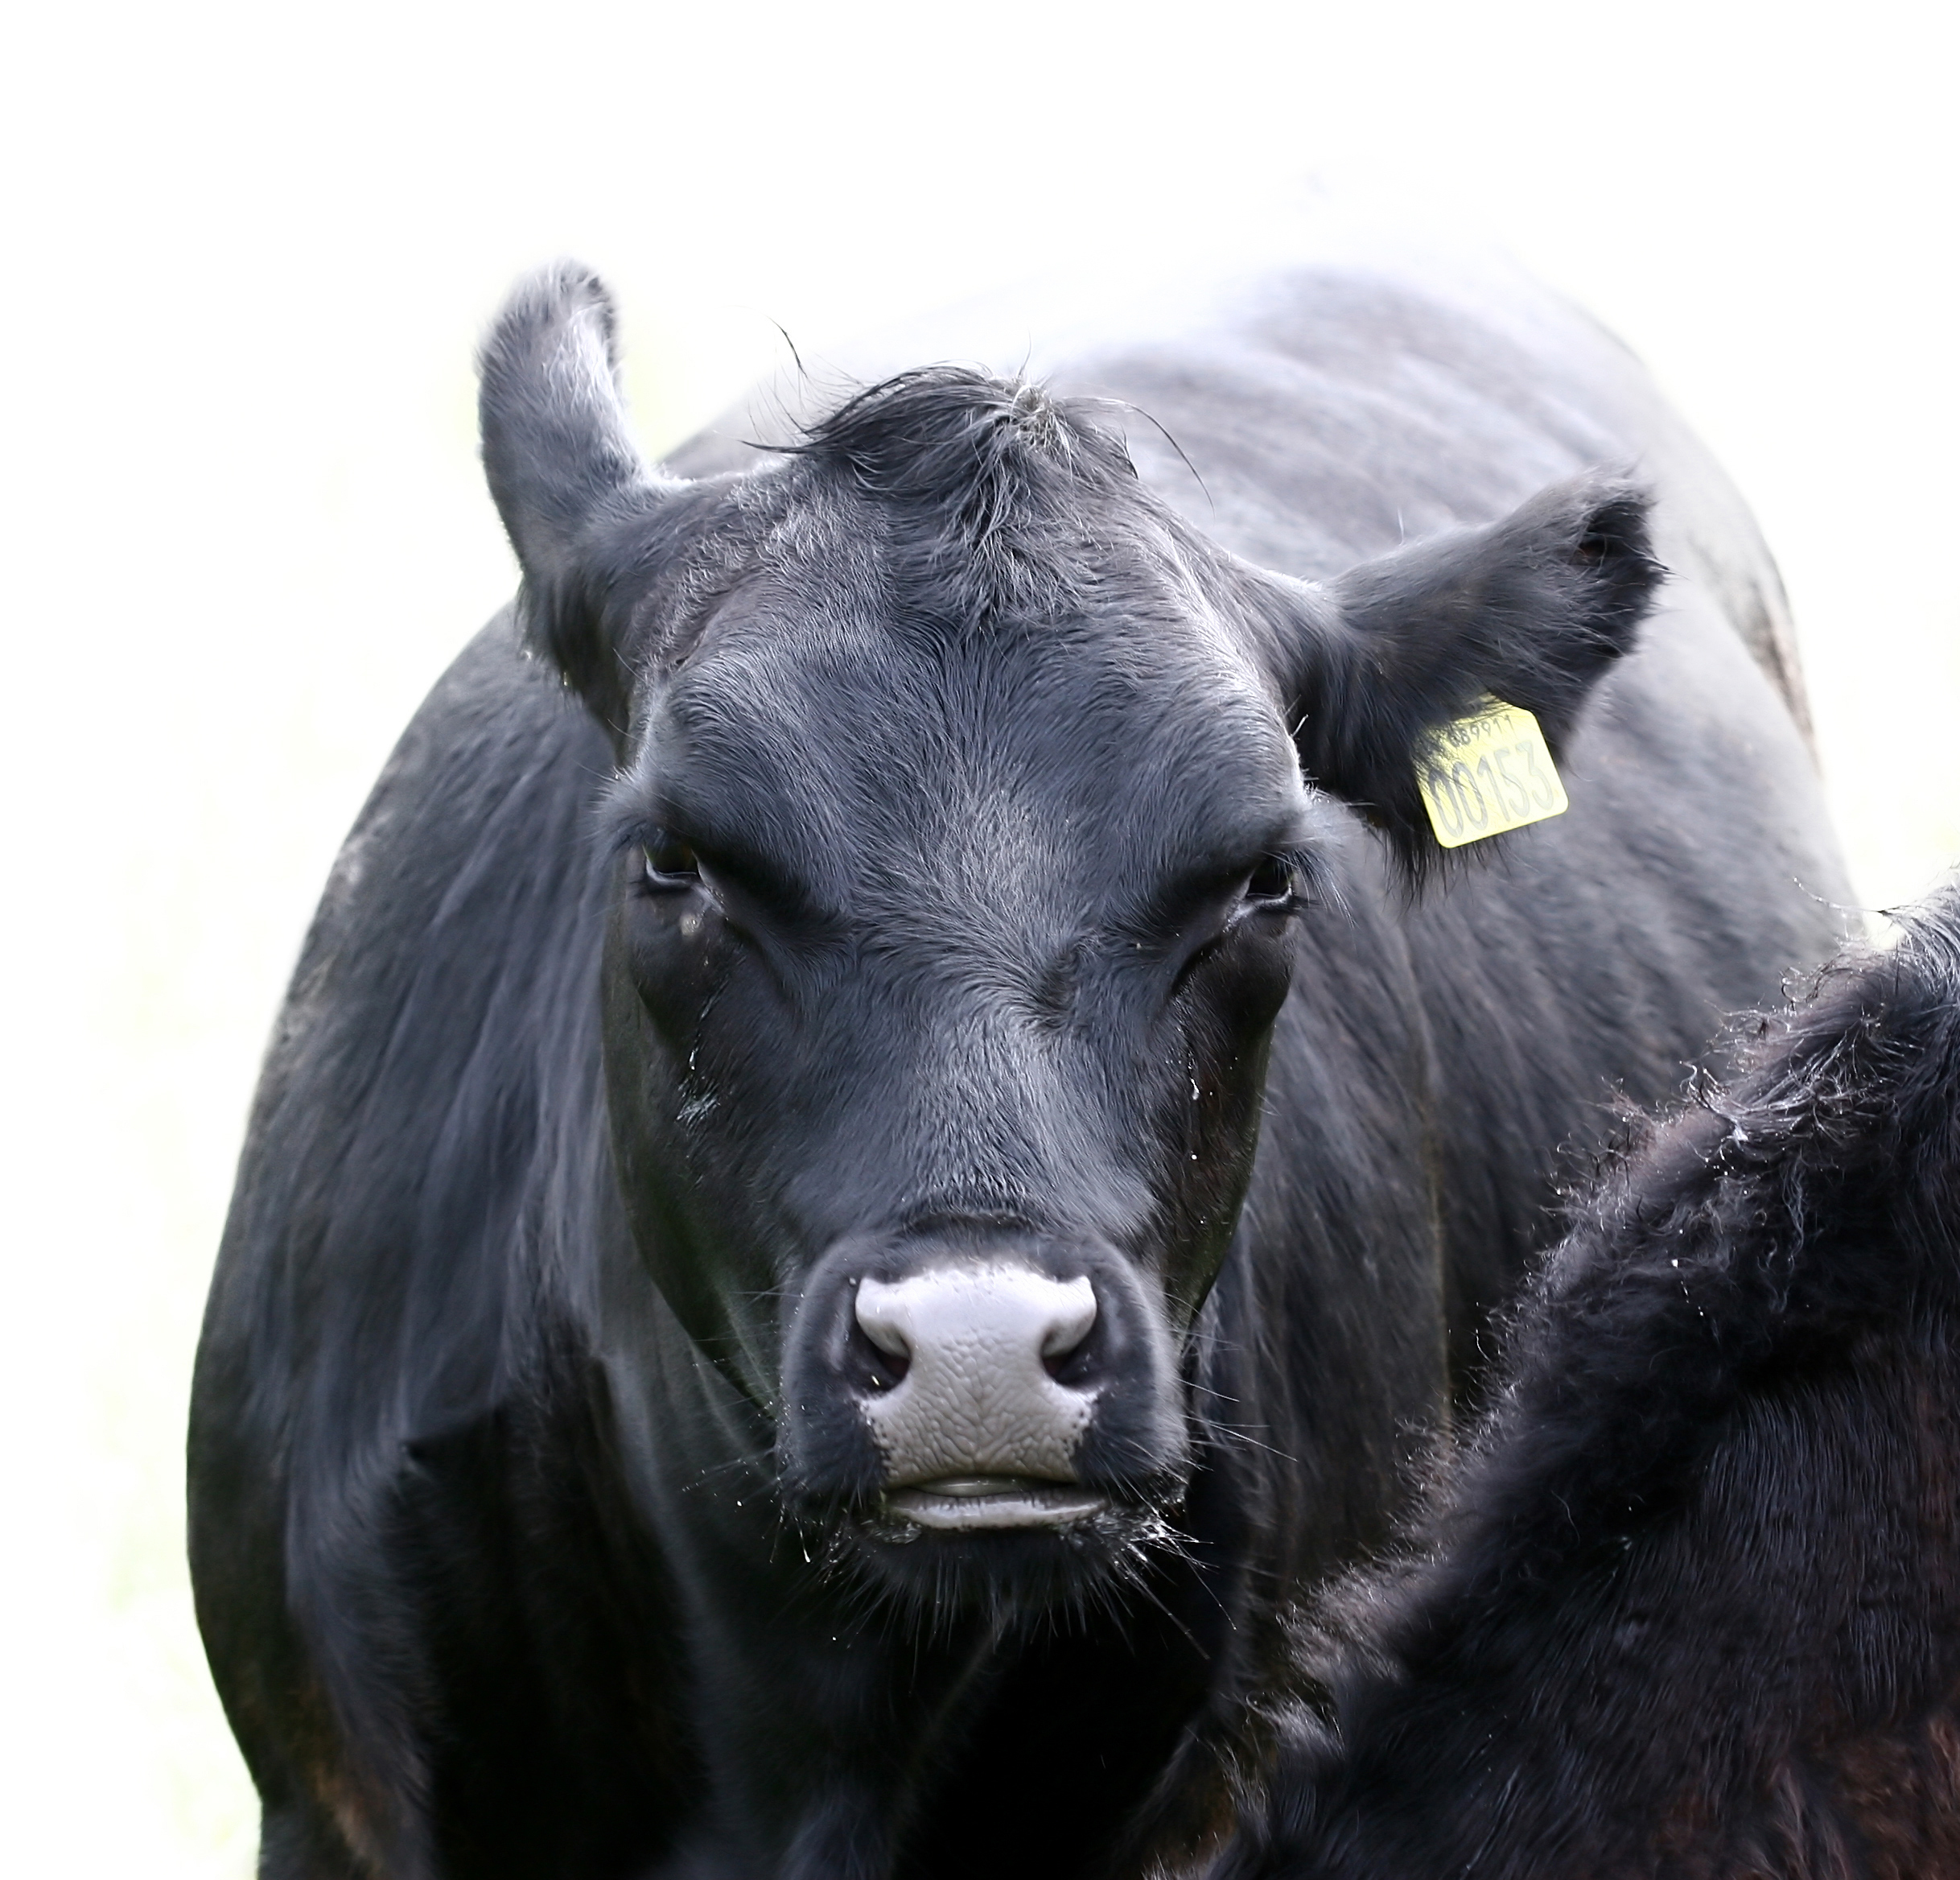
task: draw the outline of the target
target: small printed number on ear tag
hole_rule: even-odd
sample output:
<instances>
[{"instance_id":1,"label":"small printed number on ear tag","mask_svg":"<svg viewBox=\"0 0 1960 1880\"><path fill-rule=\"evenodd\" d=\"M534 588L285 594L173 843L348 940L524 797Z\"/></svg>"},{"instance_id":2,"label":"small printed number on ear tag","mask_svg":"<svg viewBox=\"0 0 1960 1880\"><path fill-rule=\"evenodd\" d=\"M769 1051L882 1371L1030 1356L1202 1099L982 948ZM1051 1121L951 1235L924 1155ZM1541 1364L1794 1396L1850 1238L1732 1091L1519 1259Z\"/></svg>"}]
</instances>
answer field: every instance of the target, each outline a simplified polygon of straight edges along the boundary
<instances>
[{"instance_id":1,"label":"small printed number on ear tag","mask_svg":"<svg viewBox=\"0 0 1960 1880\"><path fill-rule=\"evenodd\" d=\"M1418 765L1418 782L1436 839L1443 847L1453 848L1561 814L1567 808L1567 799L1537 720L1532 714L1487 695L1469 715L1439 729Z\"/></svg>"}]
</instances>

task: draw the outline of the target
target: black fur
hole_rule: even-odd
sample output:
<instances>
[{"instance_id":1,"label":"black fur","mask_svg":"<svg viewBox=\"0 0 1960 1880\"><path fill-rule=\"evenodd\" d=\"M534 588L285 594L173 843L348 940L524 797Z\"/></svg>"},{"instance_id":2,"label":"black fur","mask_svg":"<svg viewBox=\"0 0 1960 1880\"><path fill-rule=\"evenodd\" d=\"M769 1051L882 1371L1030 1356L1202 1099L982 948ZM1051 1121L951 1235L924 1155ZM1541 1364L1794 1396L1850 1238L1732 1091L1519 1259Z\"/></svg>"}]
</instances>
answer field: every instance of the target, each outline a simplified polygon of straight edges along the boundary
<instances>
[{"instance_id":1,"label":"black fur","mask_svg":"<svg viewBox=\"0 0 1960 1880\"><path fill-rule=\"evenodd\" d=\"M194 1396L191 1544L212 1663L265 1803L266 1878L1093 1876L1190 1856L1223 1822L1250 1699L1287 1672L1285 1613L1390 1533L1413 1448L1475 1386L1479 1325L1545 1237L1563 1146L1596 1144L1613 1091L1648 1103L1674 1089L1717 1020L1829 950L1834 864L1800 737L1739 635L1772 581L1719 481L1608 341L1528 295L1530 345L1455 289L1308 270L1146 352L1061 363L1056 391L941 367L884 381L739 471L710 435L657 473L634 455L613 393L611 314L589 275L561 269L521 289L484 348L485 465L525 571L520 606L464 653L409 729L341 856L269 1056L212 1297ZM851 1283L902 1275L953 1242L1096 1290L1093 1416L1076 1456L1109 1505L1063 1532L923 1536L890 1519L854 1393ZM1572 809L1411 896L1430 855L1406 794L1413 757L1439 722L1486 688L1539 711L1564 752ZM1187 515L1108 428L1113 395L1159 410L1204 470L1217 511ZM1654 588L1645 497L1587 467L1653 462L1656 523L1692 552L1626 653Z\"/></svg>"},{"instance_id":2,"label":"black fur","mask_svg":"<svg viewBox=\"0 0 1960 1880\"><path fill-rule=\"evenodd\" d=\"M1431 1553L1393 1577L1355 1582L1332 1606L1351 1658L1329 1668L1337 1734L1301 1722L1286 1769L1217 1880L1652 1876L1908 1878L1960 1874L1960 884L1913 913L1892 950L1848 956L1801 1011L1760 1025L1746 1072L1653 1133L1587 1198L1513 1325L1501 1393L1433 1513Z\"/></svg>"},{"instance_id":3,"label":"black fur","mask_svg":"<svg viewBox=\"0 0 1960 1880\"><path fill-rule=\"evenodd\" d=\"M905 519L897 542L903 576L933 617L953 626L1019 613L1054 616L1085 604L1098 508L1138 497L1134 470L1121 443L1093 424L1089 407L1051 398L1038 385L943 366L908 372L862 392L809 427L799 454L846 469L859 486Z\"/></svg>"}]
</instances>

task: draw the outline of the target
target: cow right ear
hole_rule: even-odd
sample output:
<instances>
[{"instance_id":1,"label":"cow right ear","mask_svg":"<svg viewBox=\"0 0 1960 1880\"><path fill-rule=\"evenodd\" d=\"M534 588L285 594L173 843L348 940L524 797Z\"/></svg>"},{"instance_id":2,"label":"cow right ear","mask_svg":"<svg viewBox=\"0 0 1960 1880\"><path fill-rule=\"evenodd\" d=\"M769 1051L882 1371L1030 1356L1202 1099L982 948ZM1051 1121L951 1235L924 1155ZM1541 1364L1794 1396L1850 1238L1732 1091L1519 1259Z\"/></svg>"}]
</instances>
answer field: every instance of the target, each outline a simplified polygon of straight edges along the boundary
<instances>
[{"instance_id":1,"label":"cow right ear","mask_svg":"<svg viewBox=\"0 0 1960 1880\"><path fill-rule=\"evenodd\" d=\"M488 484L522 571L518 618L527 641L549 658L616 736L623 736L630 715L633 674L607 604L625 540L636 539L688 485L655 474L631 439L618 384L615 314L610 295L595 274L563 262L532 274L513 291L486 337L480 355L481 449Z\"/></svg>"},{"instance_id":2,"label":"cow right ear","mask_svg":"<svg viewBox=\"0 0 1960 1880\"><path fill-rule=\"evenodd\" d=\"M1325 588L1262 575L1257 612L1274 637L1272 652L1304 772L1318 785L1355 805L1387 839L1410 877L1418 880L1443 855L1431 832L1416 780L1419 757L1440 727L1473 711L1487 694L1536 715L1554 756L1559 756L1595 684L1631 648L1665 571L1650 552L1648 492L1612 474L1595 472L1548 487L1501 522L1419 542L1355 568Z\"/></svg>"}]
</instances>

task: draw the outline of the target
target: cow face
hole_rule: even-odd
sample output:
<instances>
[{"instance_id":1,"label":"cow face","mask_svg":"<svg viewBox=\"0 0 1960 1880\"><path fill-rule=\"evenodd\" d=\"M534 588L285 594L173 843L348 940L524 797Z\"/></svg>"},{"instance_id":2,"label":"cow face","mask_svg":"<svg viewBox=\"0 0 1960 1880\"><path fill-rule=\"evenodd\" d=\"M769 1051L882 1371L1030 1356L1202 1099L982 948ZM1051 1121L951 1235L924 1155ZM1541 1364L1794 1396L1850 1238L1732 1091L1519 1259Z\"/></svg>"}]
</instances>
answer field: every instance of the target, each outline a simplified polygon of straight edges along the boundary
<instances>
[{"instance_id":1,"label":"cow face","mask_svg":"<svg viewBox=\"0 0 1960 1880\"><path fill-rule=\"evenodd\" d=\"M614 875L604 1034L615 1152L640 1251L688 1332L774 1420L783 1500L900 1593L1056 1597L1120 1566L1180 1495L1190 1461L1180 1350L1228 1245L1254 1152L1266 1041L1310 922L1326 917L1358 800L1414 869L1427 858L1412 778L1421 738L1487 689L1538 711L1556 740L1598 670L1629 642L1652 582L1637 497L1604 483L1556 490L1498 527L1373 565L1325 592L1250 570L1189 534L1141 489L1116 443L1031 389L941 371L875 388L754 474L692 485L659 482L631 451L613 388L610 311L590 278L558 271L520 291L485 348L485 464L524 569L527 628L614 732L621 762L607 808Z\"/></svg>"},{"instance_id":2,"label":"cow face","mask_svg":"<svg viewBox=\"0 0 1960 1880\"><path fill-rule=\"evenodd\" d=\"M1143 603L1095 624L999 625L973 636L894 619L871 503L859 515L772 569L722 602L679 670L650 683L613 803L618 860L607 1041L618 1152L661 1284L697 1334L777 1416L786 1488L805 1509L843 1504L947 1548L986 1534L1065 1528L1120 1509L1140 1519L1179 1487L1187 1458L1176 1347L1221 1258L1250 1165L1267 1033L1287 984L1298 913L1319 888L1321 822L1278 714L1209 625ZM794 467L793 507L839 500L817 466ZM837 555L867 540L863 568L841 579Z\"/></svg>"}]
</instances>

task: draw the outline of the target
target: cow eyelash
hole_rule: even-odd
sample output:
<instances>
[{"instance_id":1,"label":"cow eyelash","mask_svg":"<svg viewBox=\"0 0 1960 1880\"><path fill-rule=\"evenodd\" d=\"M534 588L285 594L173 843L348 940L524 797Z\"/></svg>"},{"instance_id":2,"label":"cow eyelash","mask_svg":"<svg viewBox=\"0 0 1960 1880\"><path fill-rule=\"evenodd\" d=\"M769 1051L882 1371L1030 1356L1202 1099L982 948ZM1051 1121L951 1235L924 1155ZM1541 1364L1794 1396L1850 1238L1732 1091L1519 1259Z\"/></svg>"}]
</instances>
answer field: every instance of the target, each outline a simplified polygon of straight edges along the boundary
<instances>
[{"instance_id":1,"label":"cow eyelash","mask_svg":"<svg viewBox=\"0 0 1960 1880\"><path fill-rule=\"evenodd\" d=\"M699 859L690 845L667 831L653 831L642 837L640 843L643 879L647 888L656 893L674 893L699 885L701 878Z\"/></svg>"},{"instance_id":2,"label":"cow eyelash","mask_svg":"<svg viewBox=\"0 0 1960 1880\"><path fill-rule=\"evenodd\" d=\"M1252 871L1244 890L1247 900L1270 902L1291 898L1296 889L1298 876L1288 857L1274 855L1264 858Z\"/></svg>"},{"instance_id":3,"label":"cow eyelash","mask_svg":"<svg viewBox=\"0 0 1960 1880\"><path fill-rule=\"evenodd\" d=\"M1275 909L1298 906L1314 898L1324 870L1319 858L1307 850L1289 850L1268 854L1254 867L1246 881L1242 896L1245 904Z\"/></svg>"}]
</instances>

